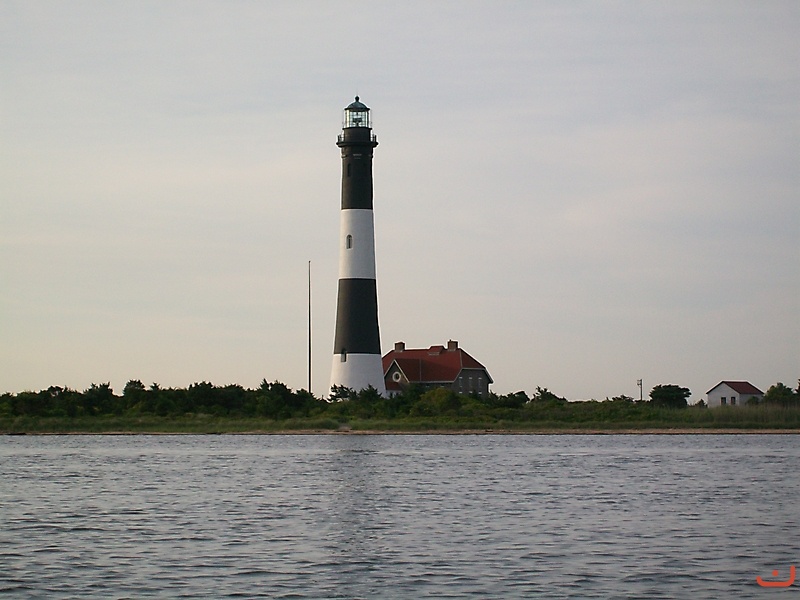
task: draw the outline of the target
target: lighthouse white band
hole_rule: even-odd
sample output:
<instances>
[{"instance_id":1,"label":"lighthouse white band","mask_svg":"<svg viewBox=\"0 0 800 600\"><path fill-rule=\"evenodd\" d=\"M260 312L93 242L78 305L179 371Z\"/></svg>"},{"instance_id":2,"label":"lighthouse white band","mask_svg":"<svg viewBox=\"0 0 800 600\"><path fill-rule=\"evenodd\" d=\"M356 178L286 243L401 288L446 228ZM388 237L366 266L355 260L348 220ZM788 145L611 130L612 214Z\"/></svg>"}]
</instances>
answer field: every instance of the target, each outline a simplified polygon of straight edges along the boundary
<instances>
[{"instance_id":1,"label":"lighthouse white band","mask_svg":"<svg viewBox=\"0 0 800 600\"><path fill-rule=\"evenodd\" d=\"M339 279L376 279L375 263L374 226L373 211L368 209L342 209L340 220L340 248Z\"/></svg>"},{"instance_id":2,"label":"lighthouse white band","mask_svg":"<svg viewBox=\"0 0 800 600\"><path fill-rule=\"evenodd\" d=\"M382 377L383 372L381 354L354 354L348 353L344 362L341 354L334 354L331 375L331 385L343 386L357 391L372 386L382 395L386 395L385 383Z\"/></svg>"}]
</instances>

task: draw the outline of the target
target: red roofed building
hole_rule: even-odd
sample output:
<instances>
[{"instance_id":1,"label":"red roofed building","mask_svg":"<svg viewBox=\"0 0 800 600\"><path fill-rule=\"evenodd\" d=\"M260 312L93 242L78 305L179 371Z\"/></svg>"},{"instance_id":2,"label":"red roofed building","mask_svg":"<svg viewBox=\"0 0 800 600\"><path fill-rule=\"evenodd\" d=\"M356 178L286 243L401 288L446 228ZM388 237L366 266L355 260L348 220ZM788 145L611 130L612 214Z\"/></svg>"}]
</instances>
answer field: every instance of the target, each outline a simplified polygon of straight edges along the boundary
<instances>
[{"instance_id":1,"label":"red roofed building","mask_svg":"<svg viewBox=\"0 0 800 600\"><path fill-rule=\"evenodd\" d=\"M489 386L493 380L484 366L458 346L458 342L450 340L446 347L438 345L425 349L407 349L404 342L397 342L392 350L382 358L385 383L388 395L397 394L412 383L426 388L447 387L457 392L466 394L475 393L482 396L489 395Z\"/></svg>"},{"instance_id":2,"label":"red roofed building","mask_svg":"<svg viewBox=\"0 0 800 600\"><path fill-rule=\"evenodd\" d=\"M759 401L763 399L764 393L748 382L744 381L722 381L707 392L707 407L727 406L743 406L749 399L754 398Z\"/></svg>"}]
</instances>

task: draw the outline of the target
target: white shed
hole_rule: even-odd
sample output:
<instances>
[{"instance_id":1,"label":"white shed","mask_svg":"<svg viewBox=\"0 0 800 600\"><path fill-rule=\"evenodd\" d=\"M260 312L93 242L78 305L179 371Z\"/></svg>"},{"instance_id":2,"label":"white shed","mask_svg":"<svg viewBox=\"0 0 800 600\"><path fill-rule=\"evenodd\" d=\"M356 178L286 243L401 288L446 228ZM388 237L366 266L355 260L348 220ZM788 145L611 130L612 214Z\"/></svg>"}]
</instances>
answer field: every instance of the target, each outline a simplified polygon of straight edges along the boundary
<instances>
[{"instance_id":1,"label":"white shed","mask_svg":"<svg viewBox=\"0 0 800 600\"><path fill-rule=\"evenodd\" d=\"M747 381L722 381L707 392L707 404L708 408L722 406L744 406L749 399L754 398L761 400L765 394Z\"/></svg>"}]
</instances>

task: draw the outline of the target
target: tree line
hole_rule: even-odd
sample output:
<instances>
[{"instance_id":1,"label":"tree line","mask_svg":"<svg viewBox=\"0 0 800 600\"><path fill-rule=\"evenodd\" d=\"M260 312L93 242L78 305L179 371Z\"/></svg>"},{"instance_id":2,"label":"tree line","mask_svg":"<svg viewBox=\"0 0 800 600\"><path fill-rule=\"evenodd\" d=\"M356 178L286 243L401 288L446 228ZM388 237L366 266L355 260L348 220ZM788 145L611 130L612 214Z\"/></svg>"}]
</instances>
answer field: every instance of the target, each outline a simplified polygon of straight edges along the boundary
<instances>
[{"instance_id":1,"label":"tree line","mask_svg":"<svg viewBox=\"0 0 800 600\"><path fill-rule=\"evenodd\" d=\"M641 402L622 394L599 402L594 400L569 402L546 388L537 387L532 395L522 391L501 395L491 393L485 396L459 394L448 388L427 389L413 385L390 397L383 397L373 387L358 392L342 387L333 387L329 398L320 398L303 389L294 391L282 383L263 380L258 388L248 389L236 384L217 386L207 382L194 383L187 388L163 388L155 383L148 387L138 380L130 380L120 394L115 394L109 383L93 384L82 392L65 387L53 386L37 392L6 393L0 396L0 417L63 417L70 418L115 415L120 416L151 415L165 417L178 417L192 414L239 418L260 418L276 420L313 418L348 419L467 418L490 421L573 420L647 420L655 409L686 409L690 389L673 384L657 385L651 390L649 399ZM800 381L798 387L795 391L782 383L771 386L761 402L767 406L800 407Z\"/></svg>"}]
</instances>

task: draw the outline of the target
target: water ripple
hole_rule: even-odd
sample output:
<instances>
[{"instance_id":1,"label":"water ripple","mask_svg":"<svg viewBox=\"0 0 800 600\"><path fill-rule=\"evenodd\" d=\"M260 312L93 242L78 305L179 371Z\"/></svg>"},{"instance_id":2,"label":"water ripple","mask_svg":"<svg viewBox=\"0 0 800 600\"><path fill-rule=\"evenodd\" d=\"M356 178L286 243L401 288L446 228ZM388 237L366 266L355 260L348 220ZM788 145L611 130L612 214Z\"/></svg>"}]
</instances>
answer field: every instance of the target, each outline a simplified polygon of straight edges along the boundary
<instances>
[{"instance_id":1,"label":"water ripple","mask_svg":"<svg viewBox=\"0 0 800 600\"><path fill-rule=\"evenodd\" d=\"M758 598L760 591L754 577L798 563L800 514L796 508L800 478L790 476L800 457L800 436L391 436L62 436L7 438L0 443L0 595L16 598L376 598L491 598Z\"/></svg>"}]
</instances>

